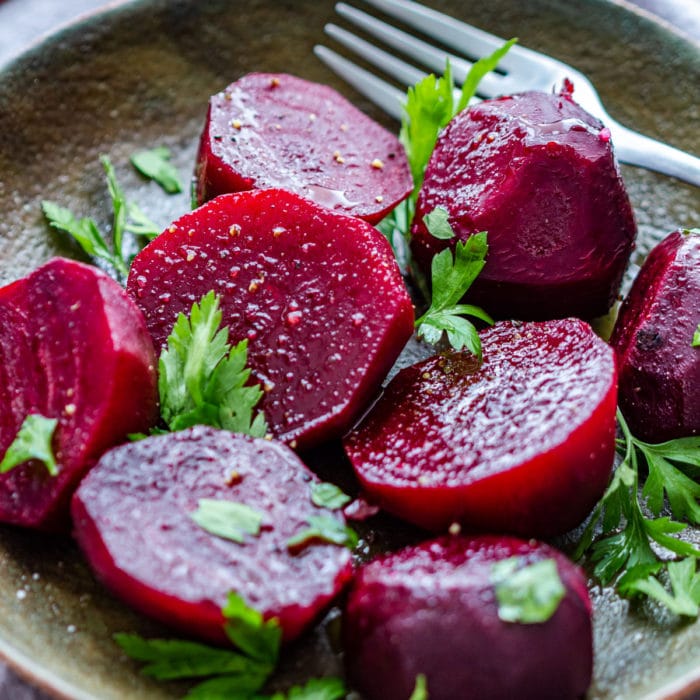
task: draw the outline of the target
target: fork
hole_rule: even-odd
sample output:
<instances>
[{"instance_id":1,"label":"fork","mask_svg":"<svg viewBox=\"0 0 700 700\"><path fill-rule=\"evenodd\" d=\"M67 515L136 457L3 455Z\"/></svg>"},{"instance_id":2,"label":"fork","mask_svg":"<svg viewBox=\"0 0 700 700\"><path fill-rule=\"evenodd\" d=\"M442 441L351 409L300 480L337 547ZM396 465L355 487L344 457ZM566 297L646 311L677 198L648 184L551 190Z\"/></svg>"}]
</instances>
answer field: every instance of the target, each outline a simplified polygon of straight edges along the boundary
<instances>
[{"instance_id":1,"label":"fork","mask_svg":"<svg viewBox=\"0 0 700 700\"><path fill-rule=\"evenodd\" d=\"M574 68L558 60L516 44L499 63L498 72L490 72L479 84L477 97L485 99L528 90L550 91L567 79L574 83L574 99L609 128L619 161L672 176L700 187L700 158L694 156L634 131L612 119L605 109L594 86L586 76ZM491 53L504 44L503 39L410 0L366 0L367 4L463 55L448 53L367 13L341 2L335 6L338 14L355 26L437 74L442 72L449 57L456 84L463 82L474 60ZM405 93L374 74L358 66L329 48L319 45L314 48L315 54L337 74L389 115L401 120ZM391 53L332 23L325 26L326 34L404 86L413 85L425 76L425 72Z\"/></svg>"}]
</instances>

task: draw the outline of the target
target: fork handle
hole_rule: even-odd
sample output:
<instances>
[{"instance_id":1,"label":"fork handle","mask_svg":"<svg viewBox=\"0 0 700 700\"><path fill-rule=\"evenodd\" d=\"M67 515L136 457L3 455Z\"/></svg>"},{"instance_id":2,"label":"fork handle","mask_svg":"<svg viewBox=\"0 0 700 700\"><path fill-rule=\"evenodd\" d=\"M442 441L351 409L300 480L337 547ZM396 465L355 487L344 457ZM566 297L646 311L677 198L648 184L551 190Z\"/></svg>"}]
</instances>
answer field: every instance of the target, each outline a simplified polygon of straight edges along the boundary
<instances>
[{"instance_id":1,"label":"fork handle","mask_svg":"<svg viewBox=\"0 0 700 700\"><path fill-rule=\"evenodd\" d=\"M641 167L675 177L696 186L700 186L700 158L638 133L618 123L608 122L618 160L624 163Z\"/></svg>"}]
</instances>

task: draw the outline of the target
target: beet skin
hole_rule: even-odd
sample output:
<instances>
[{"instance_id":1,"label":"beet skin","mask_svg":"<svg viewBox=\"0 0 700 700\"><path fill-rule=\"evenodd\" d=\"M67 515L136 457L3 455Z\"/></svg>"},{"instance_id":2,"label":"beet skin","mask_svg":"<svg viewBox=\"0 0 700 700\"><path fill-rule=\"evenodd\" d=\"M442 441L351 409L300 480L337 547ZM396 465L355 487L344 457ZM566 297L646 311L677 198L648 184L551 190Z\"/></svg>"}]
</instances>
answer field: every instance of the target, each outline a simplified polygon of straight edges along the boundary
<instances>
[{"instance_id":1,"label":"beet skin","mask_svg":"<svg viewBox=\"0 0 700 700\"><path fill-rule=\"evenodd\" d=\"M583 574L561 554L547 545L504 537L487 536L474 538L446 537L396 552L368 564L358 572L350 592L344 616L345 660L349 679L367 700L409 700L419 674L424 674L429 700L573 700L584 696L592 675L592 636L591 607ZM501 621L490 572L495 562L515 556L522 557L524 566L546 559L554 559L566 593L552 617L543 622L528 624Z\"/></svg>"},{"instance_id":2,"label":"beet skin","mask_svg":"<svg viewBox=\"0 0 700 700\"><path fill-rule=\"evenodd\" d=\"M614 353L583 321L569 319L544 322L517 323L502 322L481 334L484 358L480 367L472 354L447 352L400 371L361 425L345 439L345 448L363 488L374 502L397 516L430 530L443 532L453 521L481 531L508 532L525 536L551 536L568 531L582 521L606 489L613 463L617 385Z\"/></svg>"},{"instance_id":3,"label":"beet skin","mask_svg":"<svg viewBox=\"0 0 700 700\"><path fill-rule=\"evenodd\" d=\"M253 73L243 77L211 99L205 127L201 139L196 172L198 202L202 203L220 194L253 189L279 188L294 192L327 207L377 223L413 190L413 183L404 150L396 137L364 114L330 87L306 81L290 75Z\"/></svg>"},{"instance_id":4,"label":"beet skin","mask_svg":"<svg viewBox=\"0 0 700 700\"><path fill-rule=\"evenodd\" d=\"M531 92L485 101L458 114L441 134L426 170L412 229L412 248L417 259L427 274L433 255L450 243L430 236L422 218L437 207L444 207L458 239L462 240L479 231L488 231L489 250L485 266L467 296L470 301L481 305L495 317L543 320L571 316L590 318L606 313L613 303L637 233L632 211L613 153L608 130L574 102L568 92L559 95Z\"/></svg>"},{"instance_id":5,"label":"beet skin","mask_svg":"<svg viewBox=\"0 0 700 700\"><path fill-rule=\"evenodd\" d=\"M286 641L298 636L340 591L351 575L351 555L347 548L315 541L293 555L286 546L290 538L308 528L308 516L323 515L343 520L342 516L312 505L310 487L317 479L289 449L278 443L200 426L176 433L150 438L108 451L80 486L71 502L76 538L98 578L134 608L173 627L214 642L225 642L221 610L230 592L235 592L267 618L278 617ZM246 535L243 545L210 533L195 523L191 516L203 498L233 501L252 507L264 516L259 536Z\"/></svg>"},{"instance_id":6,"label":"beet skin","mask_svg":"<svg viewBox=\"0 0 700 700\"><path fill-rule=\"evenodd\" d=\"M118 284L96 268L57 257L26 277L0 289L0 458L4 455L28 414L38 414L59 420L53 439L53 449L59 468L58 476L51 476L42 463L28 462L0 476L0 521L44 529L67 527L69 500L80 479L106 449L125 439L128 433L148 430L157 420L156 360L152 343L140 312Z\"/></svg>"},{"instance_id":7,"label":"beet skin","mask_svg":"<svg viewBox=\"0 0 700 700\"><path fill-rule=\"evenodd\" d=\"M621 308L611 339L618 356L620 376L620 407L634 435L643 440L654 443L700 434L700 347L693 347L693 338L700 321L700 231L674 231L650 253Z\"/></svg>"}]
</instances>

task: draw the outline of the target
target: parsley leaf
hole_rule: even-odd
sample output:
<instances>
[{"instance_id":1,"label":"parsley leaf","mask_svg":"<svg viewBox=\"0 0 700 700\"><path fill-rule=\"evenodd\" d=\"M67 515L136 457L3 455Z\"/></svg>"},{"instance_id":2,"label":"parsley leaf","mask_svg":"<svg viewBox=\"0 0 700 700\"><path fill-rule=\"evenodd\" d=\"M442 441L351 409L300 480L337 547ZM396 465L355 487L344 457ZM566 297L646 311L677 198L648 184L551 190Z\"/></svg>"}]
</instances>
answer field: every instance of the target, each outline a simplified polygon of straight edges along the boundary
<instances>
[{"instance_id":1,"label":"parsley leaf","mask_svg":"<svg viewBox=\"0 0 700 700\"><path fill-rule=\"evenodd\" d=\"M694 332L694 334L691 343L692 347L700 347L700 322Z\"/></svg>"},{"instance_id":2,"label":"parsley leaf","mask_svg":"<svg viewBox=\"0 0 700 700\"><path fill-rule=\"evenodd\" d=\"M425 674L417 674L416 681L414 689L409 699L410 700L428 700L427 682Z\"/></svg>"},{"instance_id":3,"label":"parsley leaf","mask_svg":"<svg viewBox=\"0 0 700 700\"><path fill-rule=\"evenodd\" d=\"M314 505L332 510L340 509L349 503L352 499L334 484L326 482L316 482L311 487L311 499Z\"/></svg>"},{"instance_id":4,"label":"parsley leaf","mask_svg":"<svg viewBox=\"0 0 700 700\"><path fill-rule=\"evenodd\" d=\"M228 539L240 544L244 543L245 535L258 536L263 518L261 513L247 505L231 501L204 498L199 500L197 510L190 514L191 519L207 532L223 538Z\"/></svg>"},{"instance_id":5,"label":"parsley leaf","mask_svg":"<svg viewBox=\"0 0 700 700\"><path fill-rule=\"evenodd\" d=\"M299 551L315 541L320 541L347 547L353 549L358 545L358 537L354 530L348 527L342 522L331 516L322 515L320 516L310 516L308 520L309 527L289 539L287 546L291 551Z\"/></svg>"},{"instance_id":6,"label":"parsley leaf","mask_svg":"<svg viewBox=\"0 0 700 700\"><path fill-rule=\"evenodd\" d=\"M291 688L285 693L278 692L270 696L256 696L253 700L340 700L346 697L347 690L342 680L336 677L312 678L304 686L295 686Z\"/></svg>"},{"instance_id":7,"label":"parsley leaf","mask_svg":"<svg viewBox=\"0 0 700 700\"><path fill-rule=\"evenodd\" d=\"M200 304L194 303L189 318L183 314L179 315L159 360L159 389L162 417L171 430L176 431L198 424L202 424L263 438L267 429L263 414L259 412L253 418L253 410L263 395L258 385L246 386L252 370L247 367L247 341L243 340L232 348L228 342L228 328L219 329L222 318L218 298L212 291L202 298Z\"/></svg>"},{"instance_id":8,"label":"parsley leaf","mask_svg":"<svg viewBox=\"0 0 700 700\"><path fill-rule=\"evenodd\" d=\"M155 181L166 192L170 194L174 194L182 192L183 187L177 170L170 161L171 153L166 147L157 147L150 150L145 150L134 153L131 157L131 161L134 167L144 176Z\"/></svg>"},{"instance_id":9,"label":"parsley leaf","mask_svg":"<svg viewBox=\"0 0 700 700\"><path fill-rule=\"evenodd\" d=\"M42 462L51 476L56 476L59 470L52 448L52 440L58 421L57 419L50 419L38 414L30 414L24 420L14 440L8 448L0 464L0 473L5 473L29 460L37 460Z\"/></svg>"}]
</instances>

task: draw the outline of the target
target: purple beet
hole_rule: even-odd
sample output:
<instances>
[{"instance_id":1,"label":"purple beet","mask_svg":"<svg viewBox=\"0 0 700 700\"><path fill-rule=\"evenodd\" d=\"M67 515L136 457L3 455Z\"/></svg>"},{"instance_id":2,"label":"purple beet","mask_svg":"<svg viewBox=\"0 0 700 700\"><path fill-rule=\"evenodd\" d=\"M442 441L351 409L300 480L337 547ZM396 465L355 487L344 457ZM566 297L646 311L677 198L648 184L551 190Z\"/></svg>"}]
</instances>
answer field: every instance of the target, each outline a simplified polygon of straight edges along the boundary
<instances>
[{"instance_id":1,"label":"purple beet","mask_svg":"<svg viewBox=\"0 0 700 700\"><path fill-rule=\"evenodd\" d=\"M306 81L290 75L253 73L243 77L211 99L205 127L201 139L196 172L198 202L202 203L220 194L252 189L279 188L297 193L327 207L376 223L411 192L413 183L404 150L396 137L364 114L330 87Z\"/></svg>"},{"instance_id":2,"label":"purple beet","mask_svg":"<svg viewBox=\"0 0 700 700\"><path fill-rule=\"evenodd\" d=\"M98 578L115 593L140 612L193 635L218 643L225 640L221 610L230 592L235 592L267 618L278 617L286 641L299 635L341 590L352 574L351 555L345 547L314 541L292 554L287 541L308 527L308 517L324 515L344 522L342 516L312 505L310 488L317 479L292 451L278 443L199 426L190 429L118 447L105 454L78 489L71 504L76 538ZM259 536L245 534L243 544L211 534L192 519L201 498L237 502L257 510L263 518Z\"/></svg>"},{"instance_id":3,"label":"purple beet","mask_svg":"<svg viewBox=\"0 0 700 700\"><path fill-rule=\"evenodd\" d=\"M591 607L583 574L560 553L547 545L504 537L487 536L475 538L445 537L399 551L365 565L355 577L345 610L343 632L348 678L367 700L409 700L419 674L424 674L429 700L572 700L583 697L590 683L592 670L592 636ZM566 592L554 614L547 621L534 623L506 622L500 619L492 574L493 564L512 557L520 557L522 567L547 559L553 559Z\"/></svg>"},{"instance_id":4,"label":"purple beet","mask_svg":"<svg viewBox=\"0 0 700 700\"><path fill-rule=\"evenodd\" d=\"M636 233L632 210L616 163L607 129L575 103L568 91L558 95L530 92L483 102L457 115L441 134L426 171L412 228L412 245L415 256L427 272L433 255L450 243L429 235L422 218L437 207L444 207L458 239L464 240L478 231L488 231L489 251L484 269L468 293L469 300L482 306L498 318L545 319L572 316L591 318L606 313L615 300Z\"/></svg>"},{"instance_id":5,"label":"purple beet","mask_svg":"<svg viewBox=\"0 0 700 700\"><path fill-rule=\"evenodd\" d=\"M640 439L653 443L700 434L700 347L693 347L693 337L700 321L700 231L674 231L650 253L621 308L611 339L618 356L620 372L620 407L633 433Z\"/></svg>"},{"instance_id":6,"label":"purple beet","mask_svg":"<svg viewBox=\"0 0 700 700\"><path fill-rule=\"evenodd\" d=\"M256 190L221 196L181 218L137 255L131 268L127 289L143 312L157 348L164 344L179 312L188 312L192 304L213 288L220 296L224 324L229 326L232 341L248 338L248 362L265 392L261 405L273 435L301 449L347 432L375 392L413 331L413 308L390 247L379 231L362 220L333 212L296 195L281 190Z\"/></svg>"},{"instance_id":7,"label":"purple beet","mask_svg":"<svg viewBox=\"0 0 700 700\"><path fill-rule=\"evenodd\" d=\"M67 527L69 500L79 481L104 450L125 439L128 433L146 430L157 421L156 360L152 343L140 312L118 284L97 269L74 261L56 258L26 277L0 289L0 457L4 455L28 414L38 414L59 420L53 439L53 449L59 468L58 476L51 476L42 463L28 462L0 476L0 521L44 529Z\"/></svg>"}]
</instances>

